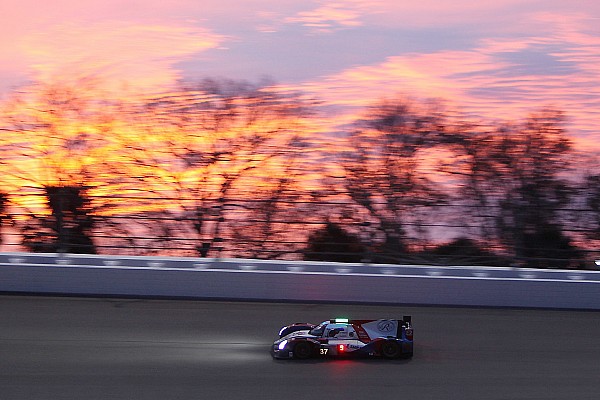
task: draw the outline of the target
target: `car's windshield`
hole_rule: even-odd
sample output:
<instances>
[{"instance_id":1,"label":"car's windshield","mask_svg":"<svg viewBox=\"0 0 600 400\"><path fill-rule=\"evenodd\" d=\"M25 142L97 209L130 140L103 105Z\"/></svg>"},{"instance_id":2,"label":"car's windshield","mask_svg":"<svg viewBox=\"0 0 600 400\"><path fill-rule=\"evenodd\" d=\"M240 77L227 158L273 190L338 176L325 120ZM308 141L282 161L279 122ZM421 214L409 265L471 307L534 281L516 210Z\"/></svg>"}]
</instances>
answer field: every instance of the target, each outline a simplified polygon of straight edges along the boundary
<instances>
[{"instance_id":1,"label":"car's windshield","mask_svg":"<svg viewBox=\"0 0 600 400\"><path fill-rule=\"evenodd\" d=\"M309 334L315 336L322 336L325 328L326 327L328 323L327 322L323 322L314 328L309 331Z\"/></svg>"}]
</instances>

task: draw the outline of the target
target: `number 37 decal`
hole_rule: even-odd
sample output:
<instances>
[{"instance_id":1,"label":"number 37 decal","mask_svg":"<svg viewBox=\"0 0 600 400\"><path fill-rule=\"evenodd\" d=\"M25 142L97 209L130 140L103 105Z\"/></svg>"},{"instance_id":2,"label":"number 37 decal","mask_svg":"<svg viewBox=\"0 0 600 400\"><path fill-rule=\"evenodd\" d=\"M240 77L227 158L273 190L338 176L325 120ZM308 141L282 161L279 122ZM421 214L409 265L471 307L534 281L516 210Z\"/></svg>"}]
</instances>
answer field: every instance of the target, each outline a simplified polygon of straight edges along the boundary
<instances>
[{"instance_id":1,"label":"number 37 decal","mask_svg":"<svg viewBox=\"0 0 600 400\"><path fill-rule=\"evenodd\" d=\"M320 348L320 355L325 355L327 354L329 349L327 348Z\"/></svg>"}]
</instances>

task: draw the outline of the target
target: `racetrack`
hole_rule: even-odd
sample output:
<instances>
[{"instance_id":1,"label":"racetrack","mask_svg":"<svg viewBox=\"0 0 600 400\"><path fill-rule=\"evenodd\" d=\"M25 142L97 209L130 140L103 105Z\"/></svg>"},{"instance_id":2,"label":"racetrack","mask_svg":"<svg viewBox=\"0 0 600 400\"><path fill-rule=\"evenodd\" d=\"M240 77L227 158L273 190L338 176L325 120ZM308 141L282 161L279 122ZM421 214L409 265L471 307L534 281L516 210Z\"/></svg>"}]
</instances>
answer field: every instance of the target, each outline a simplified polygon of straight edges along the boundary
<instances>
[{"instance_id":1,"label":"racetrack","mask_svg":"<svg viewBox=\"0 0 600 400\"><path fill-rule=\"evenodd\" d=\"M162 399L376 399L600 399L600 312L543 311L535 310L399 307L384 306L288 304L226 302L0 296L0 399ZM415 331L415 357L411 360L350 360L276 361L269 356L269 348L282 324L301 321L316 322L338 316L357 318L401 317L412 314Z\"/></svg>"}]
</instances>

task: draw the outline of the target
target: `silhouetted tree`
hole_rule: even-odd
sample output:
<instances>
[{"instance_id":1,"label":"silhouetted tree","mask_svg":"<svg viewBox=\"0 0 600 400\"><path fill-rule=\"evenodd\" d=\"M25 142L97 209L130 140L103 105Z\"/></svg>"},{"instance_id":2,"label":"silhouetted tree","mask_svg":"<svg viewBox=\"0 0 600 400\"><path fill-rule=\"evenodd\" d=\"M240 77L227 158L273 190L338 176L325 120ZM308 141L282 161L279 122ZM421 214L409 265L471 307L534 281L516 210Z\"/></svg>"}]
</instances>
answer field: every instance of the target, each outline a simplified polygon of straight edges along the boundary
<instances>
[{"instance_id":1,"label":"silhouetted tree","mask_svg":"<svg viewBox=\"0 0 600 400\"><path fill-rule=\"evenodd\" d=\"M594 172L585 174L578 189L575 215L572 216L571 223L576 226L579 234L578 239L585 244L584 248L589 253L584 257L588 260L586 263L588 267L597 268L595 261L600 259L600 173ZM588 164L595 165L594 160Z\"/></svg>"},{"instance_id":2,"label":"silhouetted tree","mask_svg":"<svg viewBox=\"0 0 600 400\"><path fill-rule=\"evenodd\" d=\"M206 257L222 255L225 250L229 256L260 250L231 243L231 238L254 237L253 245L265 246L273 243L265 240L272 228L275 214L284 209L277 203L285 197L277 194L301 189L296 183L301 173L292 174L286 166L306 150L306 141L299 134L308 109L306 103L296 94L285 95L267 87L239 82L208 79L196 84L190 84L164 96L151 100L139 112L143 120L137 141L128 144L123 154L138 171L137 185L149 199L156 198L150 207L162 213L162 218L148 222L145 232L151 235L157 228L157 224L167 224L173 235L171 242L174 249L180 248L195 249L196 254ZM256 208L261 201L271 207Z\"/></svg>"},{"instance_id":3,"label":"silhouetted tree","mask_svg":"<svg viewBox=\"0 0 600 400\"><path fill-rule=\"evenodd\" d=\"M395 100L382 102L368 110L365 118L357 123L356 130L351 133L348 139L350 150L342 154L340 161L345 173L342 183L345 193L367 214L361 222L366 230L370 230L372 243L379 243L378 252L390 254L388 261L394 262L410 249L411 241L424 232L418 230L423 226L422 219L429 217L423 212L426 208L442 204L445 198L435 187L421 166L421 162L425 160L424 152L438 145L444 128L444 117L435 103L419 107L404 100Z\"/></svg>"},{"instance_id":4,"label":"silhouetted tree","mask_svg":"<svg viewBox=\"0 0 600 400\"><path fill-rule=\"evenodd\" d=\"M74 85L34 84L16 92L2 105L1 122L5 132L0 165L2 169L1 181L3 185L14 190L12 197L15 227L22 230L24 246L34 251L51 251L96 252L96 247L92 242L93 214L98 213L106 204L107 198L97 198L92 203L90 193L99 190L110 192L110 186L123 175L123 169L114 166L110 159L114 154L114 124L116 104L104 100L94 88L94 82L83 80Z\"/></svg>"},{"instance_id":5,"label":"silhouetted tree","mask_svg":"<svg viewBox=\"0 0 600 400\"><path fill-rule=\"evenodd\" d=\"M8 207L9 199L7 194L5 193L0 192L0 244L4 243L3 242L3 229L6 222L8 218Z\"/></svg>"},{"instance_id":6,"label":"silhouetted tree","mask_svg":"<svg viewBox=\"0 0 600 400\"><path fill-rule=\"evenodd\" d=\"M83 187L65 186L50 186L44 188L48 206L51 211L51 215L32 215L24 221L19 221L18 225L23 235L23 245L31 251L38 252L97 253L92 238L92 233L94 226L94 220L90 213L90 204Z\"/></svg>"},{"instance_id":7,"label":"silhouetted tree","mask_svg":"<svg viewBox=\"0 0 600 400\"><path fill-rule=\"evenodd\" d=\"M328 222L324 227L314 232L309 236L306 249L304 251L304 260L311 261L355 262L361 262L366 249L358 237L347 232L337 224Z\"/></svg>"},{"instance_id":8,"label":"silhouetted tree","mask_svg":"<svg viewBox=\"0 0 600 400\"><path fill-rule=\"evenodd\" d=\"M584 178L581 190L584 201L584 206L588 209L580 220L584 225L587 238L593 240L600 240L600 174L589 174Z\"/></svg>"},{"instance_id":9,"label":"silhouetted tree","mask_svg":"<svg viewBox=\"0 0 600 400\"><path fill-rule=\"evenodd\" d=\"M272 259L298 254L304 244L304 239L314 216L315 205L306 199L305 191L302 185L302 177L296 175L302 173L302 169L296 169L295 163L290 163L288 167L289 174L264 180L271 183L261 191L260 199L239 201L238 212L243 211L236 219L232 237L236 247L236 253L243 257Z\"/></svg>"},{"instance_id":10,"label":"silhouetted tree","mask_svg":"<svg viewBox=\"0 0 600 400\"><path fill-rule=\"evenodd\" d=\"M441 263L447 265L490 265L507 266L507 260L490 251L484 246L469 238L464 237L460 237L449 242L437 246L428 252L424 252L423 256L428 257L434 263Z\"/></svg>"},{"instance_id":11,"label":"silhouetted tree","mask_svg":"<svg viewBox=\"0 0 600 400\"><path fill-rule=\"evenodd\" d=\"M571 144L563 127L563 114L557 111L546 110L531 116L522 124L501 126L497 131L486 133L460 132L454 144L460 149L456 172L464 176L462 193L467 202L473 205L480 218L485 215L487 221L483 225L486 239L500 244L510 251L515 258L526 265L540 267L567 266L570 258L577 258L579 253L569 237L564 232L561 212L569 202L572 192L572 186L563 176L570 168ZM547 258L562 259L558 263L547 260ZM553 248L561 249L553 252Z\"/></svg>"}]
</instances>

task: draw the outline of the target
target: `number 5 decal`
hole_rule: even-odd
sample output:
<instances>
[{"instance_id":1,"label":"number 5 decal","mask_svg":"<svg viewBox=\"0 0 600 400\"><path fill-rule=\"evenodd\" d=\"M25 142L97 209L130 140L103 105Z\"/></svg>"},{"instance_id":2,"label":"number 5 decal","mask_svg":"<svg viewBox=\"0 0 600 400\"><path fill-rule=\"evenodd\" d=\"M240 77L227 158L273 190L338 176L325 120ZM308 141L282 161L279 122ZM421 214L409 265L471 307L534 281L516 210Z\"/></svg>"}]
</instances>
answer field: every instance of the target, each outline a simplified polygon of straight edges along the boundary
<instances>
[{"instance_id":1,"label":"number 5 decal","mask_svg":"<svg viewBox=\"0 0 600 400\"><path fill-rule=\"evenodd\" d=\"M321 355L325 355L327 354L329 349L327 348L320 348L320 353Z\"/></svg>"}]
</instances>

